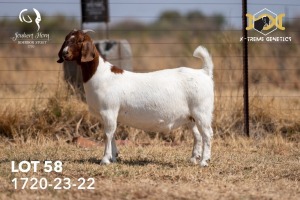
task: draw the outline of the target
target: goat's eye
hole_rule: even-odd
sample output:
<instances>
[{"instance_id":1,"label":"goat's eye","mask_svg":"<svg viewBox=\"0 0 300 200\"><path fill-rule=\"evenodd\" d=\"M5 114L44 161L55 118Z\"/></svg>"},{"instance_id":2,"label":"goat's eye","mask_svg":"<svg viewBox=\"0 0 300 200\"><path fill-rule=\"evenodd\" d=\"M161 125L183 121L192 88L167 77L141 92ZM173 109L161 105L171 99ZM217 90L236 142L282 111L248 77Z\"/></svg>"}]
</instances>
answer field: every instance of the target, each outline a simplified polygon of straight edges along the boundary
<instances>
[{"instance_id":1,"label":"goat's eye","mask_svg":"<svg viewBox=\"0 0 300 200\"><path fill-rule=\"evenodd\" d=\"M76 42L74 38L70 38L69 42L72 44L74 44Z\"/></svg>"}]
</instances>

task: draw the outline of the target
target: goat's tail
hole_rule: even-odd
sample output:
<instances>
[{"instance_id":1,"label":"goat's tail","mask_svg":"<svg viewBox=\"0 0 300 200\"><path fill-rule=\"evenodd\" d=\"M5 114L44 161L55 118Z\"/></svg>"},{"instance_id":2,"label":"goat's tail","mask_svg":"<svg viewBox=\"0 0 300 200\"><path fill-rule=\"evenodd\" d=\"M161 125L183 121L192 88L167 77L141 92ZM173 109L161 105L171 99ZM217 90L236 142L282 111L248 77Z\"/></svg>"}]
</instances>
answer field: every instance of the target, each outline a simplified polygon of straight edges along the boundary
<instances>
[{"instance_id":1,"label":"goat's tail","mask_svg":"<svg viewBox=\"0 0 300 200\"><path fill-rule=\"evenodd\" d=\"M201 58L203 60L204 64L203 68L212 79L213 77L213 64L211 56L208 52L206 48L202 46L198 46L195 50L193 54L194 57Z\"/></svg>"}]
</instances>

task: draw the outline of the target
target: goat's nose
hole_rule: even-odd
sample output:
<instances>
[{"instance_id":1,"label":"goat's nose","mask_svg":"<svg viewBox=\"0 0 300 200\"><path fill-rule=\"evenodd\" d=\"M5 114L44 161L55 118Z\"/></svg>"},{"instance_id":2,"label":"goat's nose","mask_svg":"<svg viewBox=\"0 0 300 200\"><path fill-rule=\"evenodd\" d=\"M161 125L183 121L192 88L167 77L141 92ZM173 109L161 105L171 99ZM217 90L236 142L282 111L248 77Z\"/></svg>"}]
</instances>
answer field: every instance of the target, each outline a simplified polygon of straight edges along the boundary
<instances>
[{"instance_id":1,"label":"goat's nose","mask_svg":"<svg viewBox=\"0 0 300 200\"><path fill-rule=\"evenodd\" d=\"M63 50L62 52L64 56L68 54L68 46L66 46Z\"/></svg>"}]
</instances>

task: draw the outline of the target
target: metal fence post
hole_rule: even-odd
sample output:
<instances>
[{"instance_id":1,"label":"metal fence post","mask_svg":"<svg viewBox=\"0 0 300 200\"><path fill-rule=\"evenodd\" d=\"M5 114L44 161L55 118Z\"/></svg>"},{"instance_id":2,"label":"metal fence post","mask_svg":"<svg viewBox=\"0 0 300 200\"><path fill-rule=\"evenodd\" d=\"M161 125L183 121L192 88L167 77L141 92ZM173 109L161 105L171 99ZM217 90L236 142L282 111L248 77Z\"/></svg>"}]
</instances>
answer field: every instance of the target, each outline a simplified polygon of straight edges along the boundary
<instances>
[{"instance_id":1,"label":"metal fence post","mask_svg":"<svg viewBox=\"0 0 300 200\"><path fill-rule=\"evenodd\" d=\"M247 38L248 36L246 28L247 26L247 20L246 16L247 12L247 0L243 0L242 3L242 10L243 34L243 80L244 100L244 133L249 137L250 137L249 126L249 100L248 72L248 42Z\"/></svg>"}]
</instances>

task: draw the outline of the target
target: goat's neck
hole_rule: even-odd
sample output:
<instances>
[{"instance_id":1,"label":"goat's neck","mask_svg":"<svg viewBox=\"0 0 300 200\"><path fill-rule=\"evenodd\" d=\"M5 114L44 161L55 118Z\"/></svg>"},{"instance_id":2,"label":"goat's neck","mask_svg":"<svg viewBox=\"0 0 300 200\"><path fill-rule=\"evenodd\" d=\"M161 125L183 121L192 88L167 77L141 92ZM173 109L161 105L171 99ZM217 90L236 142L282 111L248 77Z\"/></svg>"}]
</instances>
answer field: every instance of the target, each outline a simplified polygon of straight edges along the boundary
<instances>
[{"instance_id":1,"label":"goat's neck","mask_svg":"<svg viewBox=\"0 0 300 200\"><path fill-rule=\"evenodd\" d=\"M85 83L89 81L96 72L99 64L99 54L96 50L95 55L95 56L93 60L89 62L79 62L80 67L81 67L83 82Z\"/></svg>"}]
</instances>

